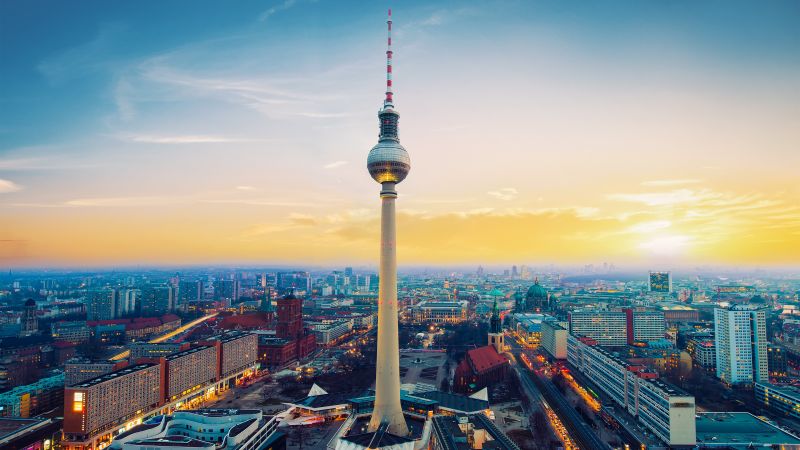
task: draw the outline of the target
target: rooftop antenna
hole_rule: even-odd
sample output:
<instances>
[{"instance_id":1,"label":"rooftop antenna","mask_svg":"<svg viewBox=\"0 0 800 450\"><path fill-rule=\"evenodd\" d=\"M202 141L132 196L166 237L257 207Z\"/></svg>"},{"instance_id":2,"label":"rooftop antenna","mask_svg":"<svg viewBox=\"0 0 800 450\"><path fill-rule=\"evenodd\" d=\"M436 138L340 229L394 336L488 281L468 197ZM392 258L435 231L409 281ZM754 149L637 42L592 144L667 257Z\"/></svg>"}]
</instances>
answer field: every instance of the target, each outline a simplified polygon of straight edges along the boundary
<instances>
[{"instance_id":1,"label":"rooftop antenna","mask_svg":"<svg viewBox=\"0 0 800 450\"><path fill-rule=\"evenodd\" d=\"M391 47L391 33L392 27L391 8L388 11L388 18L387 22L388 32L387 49L386 53L387 57L387 82L386 97L384 102L384 106L393 106L392 77L392 55L393 53Z\"/></svg>"}]
</instances>

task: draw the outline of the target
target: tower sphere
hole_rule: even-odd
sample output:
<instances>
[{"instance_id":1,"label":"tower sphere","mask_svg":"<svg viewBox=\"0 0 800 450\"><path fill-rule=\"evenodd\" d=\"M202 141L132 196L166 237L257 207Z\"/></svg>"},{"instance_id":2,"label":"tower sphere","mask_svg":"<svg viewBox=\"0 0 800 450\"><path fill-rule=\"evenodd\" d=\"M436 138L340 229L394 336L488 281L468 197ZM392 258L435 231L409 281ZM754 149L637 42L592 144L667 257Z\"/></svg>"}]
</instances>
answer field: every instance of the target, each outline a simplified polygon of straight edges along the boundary
<instances>
[{"instance_id":1,"label":"tower sphere","mask_svg":"<svg viewBox=\"0 0 800 450\"><path fill-rule=\"evenodd\" d=\"M369 172L373 179L379 183L389 182L398 183L405 179L410 170L410 159L408 153L400 143L394 140L387 139L379 142L373 147L369 153L367 160L367 167Z\"/></svg>"}]
</instances>

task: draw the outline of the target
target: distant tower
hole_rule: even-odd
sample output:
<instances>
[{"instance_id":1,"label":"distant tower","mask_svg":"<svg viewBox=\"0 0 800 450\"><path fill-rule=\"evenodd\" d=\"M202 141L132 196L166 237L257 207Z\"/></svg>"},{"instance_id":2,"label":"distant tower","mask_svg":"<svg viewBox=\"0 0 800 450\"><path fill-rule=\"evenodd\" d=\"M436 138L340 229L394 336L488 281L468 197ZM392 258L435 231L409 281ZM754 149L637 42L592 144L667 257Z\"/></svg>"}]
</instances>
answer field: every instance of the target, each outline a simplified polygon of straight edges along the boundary
<instances>
[{"instance_id":1,"label":"distant tower","mask_svg":"<svg viewBox=\"0 0 800 450\"><path fill-rule=\"evenodd\" d=\"M293 294L277 300L278 306L276 332L276 336L280 338L295 340L303 333L302 308L302 299L296 298Z\"/></svg>"},{"instance_id":2,"label":"distant tower","mask_svg":"<svg viewBox=\"0 0 800 450\"><path fill-rule=\"evenodd\" d=\"M275 309L272 303L271 296L271 288L265 288L265 293L264 297L261 301L259 308L260 311L266 314L271 321L274 317L275 313Z\"/></svg>"},{"instance_id":3,"label":"distant tower","mask_svg":"<svg viewBox=\"0 0 800 450\"><path fill-rule=\"evenodd\" d=\"M38 321L36 313L37 307L36 302L32 299L28 299L24 305L24 309L22 319L22 332L27 335L35 333L38 329Z\"/></svg>"},{"instance_id":4,"label":"distant tower","mask_svg":"<svg viewBox=\"0 0 800 450\"><path fill-rule=\"evenodd\" d=\"M375 431L383 424L387 424L388 433L405 437L409 432L401 406L400 393L398 320L397 287L395 202L397 197L395 186L405 179L410 169L410 159L406 151L399 142L398 133L398 125L399 115L394 108L392 87L391 10L389 10L388 24L387 69L387 85L383 107L378 113L380 125L379 143L373 147L368 156L367 165L368 170L373 179L383 185L380 192L381 204L381 243L379 283L377 351L376 366L376 383L374 409L368 427L369 432Z\"/></svg>"},{"instance_id":5,"label":"distant tower","mask_svg":"<svg viewBox=\"0 0 800 450\"><path fill-rule=\"evenodd\" d=\"M501 319L498 311L497 300L495 299L493 307L492 314L490 321L490 327L488 335L488 344L494 347L498 354L502 353L504 350L504 334L502 328Z\"/></svg>"}]
</instances>

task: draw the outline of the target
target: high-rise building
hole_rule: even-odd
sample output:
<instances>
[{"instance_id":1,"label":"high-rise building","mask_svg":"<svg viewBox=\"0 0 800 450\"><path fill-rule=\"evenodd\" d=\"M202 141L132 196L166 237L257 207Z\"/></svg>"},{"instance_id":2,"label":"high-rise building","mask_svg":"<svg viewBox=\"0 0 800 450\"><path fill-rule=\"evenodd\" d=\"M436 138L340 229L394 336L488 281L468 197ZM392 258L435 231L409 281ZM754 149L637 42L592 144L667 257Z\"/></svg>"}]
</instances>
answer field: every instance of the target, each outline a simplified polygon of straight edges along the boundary
<instances>
[{"instance_id":1,"label":"high-rise building","mask_svg":"<svg viewBox=\"0 0 800 450\"><path fill-rule=\"evenodd\" d=\"M788 376L788 372L787 351L783 346L775 344L769 344L767 349L768 355L768 370L770 379L782 380Z\"/></svg>"},{"instance_id":2,"label":"high-rise building","mask_svg":"<svg viewBox=\"0 0 800 450\"><path fill-rule=\"evenodd\" d=\"M179 300L178 304L182 307L191 302L201 301L203 298L203 282L200 280L185 281L183 280L179 282L179 294L178 292Z\"/></svg>"},{"instance_id":3,"label":"high-rise building","mask_svg":"<svg viewBox=\"0 0 800 450\"><path fill-rule=\"evenodd\" d=\"M235 277L232 279L219 279L213 282L214 294L214 300L229 300L234 302L238 301L241 288L239 279Z\"/></svg>"},{"instance_id":4,"label":"high-rise building","mask_svg":"<svg viewBox=\"0 0 800 450\"><path fill-rule=\"evenodd\" d=\"M660 272L650 271L649 274L649 291L653 292L662 293L668 293L672 292L672 279L671 272Z\"/></svg>"},{"instance_id":5,"label":"high-rise building","mask_svg":"<svg viewBox=\"0 0 800 450\"><path fill-rule=\"evenodd\" d=\"M87 319L95 321L100 320L114 320L117 309L116 305L117 297L117 293L115 289L111 288L102 288L98 289L92 289L87 292Z\"/></svg>"},{"instance_id":6,"label":"high-rise building","mask_svg":"<svg viewBox=\"0 0 800 450\"><path fill-rule=\"evenodd\" d=\"M399 113L394 109L392 85L391 9L387 23L389 32L387 53L387 86L383 107L378 113L380 134L379 141L370 151L367 160L367 167L370 174L375 181L381 184L381 246L379 272L378 326L375 399L373 412L368 428L371 433L381 428L394 435L406 436L409 432L401 406L400 395L398 318L397 289L396 232L395 204L397 197L396 185L404 180L410 171L410 159L404 147L399 142L398 131Z\"/></svg>"},{"instance_id":7,"label":"high-rise building","mask_svg":"<svg viewBox=\"0 0 800 450\"><path fill-rule=\"evenodd\" d=\"M137 289L129 288L119 289L117 293L116 312L116 317L124 317L136 313L138 306L138 301L141 296L141 291Z\"/></svg>"},{"instance_id":8,"label":"high-rise building","mask_svg":"<svg viewBox=\"0 0 800 450\"><path fill-rule=\"evenodd\" d=\"M646 342L664 339L666 329L664 313L660 311L637 311L629 308L625 309L627 324L627 332L628 344L632 344L635 342Z\"/></svg>"},{"instance_id":9,"label":"high-rise building","mask_svg":"<svg viewBox=\"0 0 800 450\"><path fill-rule=\"evenodd\" d=\"M616 403L638 419L638 421L667 444L673 446L694 446L696 442L696 409L694 396L657 379L657 374L648 372L644 366L628 362L601 348L595 341L570 334L567 339L567 360L578 370L590 379Z\"/></svg>"},{"instance_id":10,"label":"high-rise building","mask_svg":"<svg viewBox=\"0 0 800 450\"><path fill-rule=\"evenodd\" d=\"M541 347L555 359L566 359L567 355L567 337L568 331L556 321L541 321Z\"/></svg>"},{"instance_id":11,"label":"high-rise building","mask_svg":"<svg viewBox=\"0 0 800 450\"><path fill-rule=\"evenodd\" d=\"M639 311L627 308L621 311L596 311L592 310L580 311L574 311L569 314L569 320L570 332L577 335L591 338L597 341L600 346L620 346L629 345L635 342L645 342L663 339L665 335L665 322L663 312L645 310Z\"/></svg>"},{"instance_id":12,"label":"high-rise building","mask_svg":"<svg viewBox=\"0 0 800 450\"><path fill-rule=\"evenodd\" d=\"M21 322L21 330L23 334L28 335L34 333L38 330L37 307L36 302L32 299L28 299L25 303L22 317Z\"/></svg>"},{"instance_id":13,"label":"high-rise building","mask_svg":"<svg viewBox=\"0 0 800 450\"><path fill-rule=\"evenodd\" d=\"M139 302L140 307L140 311L143 316L158 316L174 310L174 305L175 299L174 290L171 286L163 285L148 285L142 289L141 298Z\"/></svg>"},{"instance_id":14,"label":"high-rise building","mask_svg":"<svg viewBox=\"0 0 800 450\"><path fill-rule=\"evenodd\" d=\"M716 367L717 377L728 384L751 384L755 382L768 382L768 364L766 326L766 311L750 305L735 305L726 309L718 308L714 310L715 328Z\"/></svg>"},{"instance_id":15,"label":"high-rise building","mask_svg":"<svg viewBox=\"0 0 800 450\"><path fill-rule=\"evenodd\" d=\"M159 364L152 363L131 366L64 389L64 441L79 443L74 445L66 444L67 449L86 449L84 442L91 439L92 435L129 417L135 417L137 413L155 408L160 403L160 390L161 370Z\"/></svg>"},{"instance_id":16,"label":"high-rise building","mask_svg":"<svg viewBox=\"0 0 800 450\"><path fill-rule=\"evenodd\" d=\"M312 281L309 272L288 272L286 273L278 273L276 285L279 294L298 294L301 292L310 293L312 289Z\"/></svg>"},{"instance_id":17,"label":"high-rise building","mask_svg":"<svg viewBox=\"0 0 800 450\"><path fill-rule=\"evenodd\" d=\"M569 313L569 329L570 333L580 336L588 337L597 341L599 345L608 346L623 346L627 344L628 340L627 326L628 322L626 313L621 311L574 311Z\"/></svg>"}]
</instances>

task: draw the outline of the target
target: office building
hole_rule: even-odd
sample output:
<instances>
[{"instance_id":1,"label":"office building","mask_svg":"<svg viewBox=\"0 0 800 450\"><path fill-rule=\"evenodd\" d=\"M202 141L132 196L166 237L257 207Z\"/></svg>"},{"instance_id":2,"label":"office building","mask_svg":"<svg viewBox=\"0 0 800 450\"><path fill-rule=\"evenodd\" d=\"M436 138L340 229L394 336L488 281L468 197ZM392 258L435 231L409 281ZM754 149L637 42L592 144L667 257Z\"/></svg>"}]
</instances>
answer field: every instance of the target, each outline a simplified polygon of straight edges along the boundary
<instances>
[{"instance_id":1,"label":"office building","mask_svg":"<svg viewBox=\"0 0 800 450\"><path fill-rule=\"evenodd\" d=\"M218 346L205 345L193 348L169 355L164 358L168 376L166 380L166 396L169 401L174 401L213 383L217 378Z\"/></svg>"},{"instance_id":2,"label":"office building","mask_svg":"<svg viewBox=\"0 0 800 450\"><path fill-rule=\"evenodd\" d=\"M783 346L775 344L768 344L767 349L768 370L769 378L772 380L782 380L788 376L788 372L787 351Z\"/></svg>"},{"instance_id":3,"label":"office building","mask_svg":"<svg viewBox=\"0 0 800 450\"><path fill-rule=\"evenodd\" d=\"M165 357L140 359L135 364L80 383L64 389L64 450L82 450L106 446L113 436L123 433L144 420L160 414L169 413L177 409L194 409L242 379L252 375L256 366L257 336L249 333L231 332L200 342L193 348Z\"/></svg>"},{"instance_id":4,"label":"office building","mask_svg":"<svg viewBox=\"0 0 800 450\"><path fill-rule=\"evenodd\" d=\"M715 371L716 365L716 353L715 344L712 339L695 338L688 340L686 349L692 359L693 363L696 367L700 367L709 371Z\"/></svg>"},{"instance_id":5,"label":"office building","mask_svg":"<svg viewBox=\"0 0 800 450\"><path fill-rule=\"evenodd\" d=\"M312 281L308 272L289 272L287 273L278 273L276 287L280 295L289 294L294 294L299 295L304 294L310 294L312 290Z\"/></svg>"},{"instance_id":6,"label":"office building","mask_svg":"<svg viewBox=\"0 0 800 450\"><path fill-rule=\"evenodd\" d=\"M65 388L64 393L64 422L65 446L66 450L92 448L91 437L100 433L112 431L130 419L135 419L141 412L152 410L159 405L161 397L161 368L159 364L151 363L135 365L89 380L77 385Z\"/></svg>"},{"instance_id":7,"label":"office building","mask_svg":"<svg viewBox=\"0 0 800 450\"><path fill-rule=\"evenodd\" d=\"M353 320L347 319L314 323L310 323L309 326L315 336L317 344L325 346L332 345L338 342L343 337L351 333L353 326Z\"/></svg>"},{"instance_id":8,"label":"office building","mask_svg":"<svg viewBox=\"0 0 800 450\"><path fill-rule=\"evenodd\" d=\"M631 345L635 342L645 342L656 341L664 339L665 333L665 320L664 313L660 311L637 311L630 309L625 309L626 312L628 344Z\"/></svg>"},{"instance_id":9,"label":"office building","mask_svg":"<svg viewBox=\"0 0 800 450\"><path fill-rule=\"evenodd\" d=\"M33 383L16 387L0 394L0 417L8 417L29 418L57 408L63 403L64 387L64 374L59 374L48 377L42 378Z\"/></svg>"},{"instance_id":10,"label":"office building","mask_svg":"<svg viewBox=\"0 0 800 450\"><path fill-rule=\"evenodd\" d=\"M89 341L91 335L90 333L90 329L85 321L59 321L51 324L51 335L55 341L62 341L76 344L80 344Z\"/></svg>"},{"instance_id":11,"label":"office building","mask_svg":"<svg viewBox=\"0 0 800 450\"><path fill-rule=\"evenodd\" d=\"M124 289L119 289L117 294L116 317L122 317L135 314L137 313L139 306L138 306L141 295L141 291L139 289L128 288Z\"/></svg>"},{"instance_id":12,"label":"office building","mask_svg":"<svg viewBox=\"0 0 800 450\"><path fill-rule=\"evenodd\" d=\"M631 345L635 342L645 342L661 340L665 335L665 324L664 315L662 311L637 310L630 308L626 308L620 311L613 311L577 310L569 313L569 331L574 334L594 339L602 346L620 346Z\"/></svg>"},{"instance_id":13,"label":"office building","mask_svg":"<svg viewBox=\"0 0 800 450\"><path fill-rule=\"evenodd\" d=\"M649 274L649 291L657 293L668 293L672 292L672 279L671 272L658 272L651 271Z\"/></svg>"},{"instance_id":14,"label":"office building","mask_svg":"<svg viewBox=\"0 0 800 450\"><path fill-rule=\"evenodd\" d=\"M553 321L545 321L541 323L541 346L553 359L567 359L567 337L568 333L567 329L557 322Z\"/></svg>"},{"instance_id":15,"label":"office building","mask_svg":"<svg viewBox=\"0 0 800 450\"><path fill-rule=\"evenodd\" d=\"M450 302L436 301L429 301L425 300L412 307L412 312L413 318L416 323L422 323L453 324L467 321L468 301L454 301Z\"/></svg>"},{"instance_id":16,"label":"office building","mask_svg":"<svg viewBox=\"0 0 800 450\"><path fill-rule=\"evenodd\" d=\"M714 309L715 329L716 369L717 377L728 384L751 384L755 382L768 382L768 363L766 329L766 311L750 305L735 305L726 309L718 308Z\"/></svg>"},{"instance_id":17,"label":"office building","mask_svg":"<svg viewBox=\"0 0 800 450\"><path fill-rule=\"evenodd\" d=\"M21 334L27 336L32 334L38 331L37 304L33 299L27 299L24 305L22 316L20 320L21 324Z\"/></svg>"},{"instance_id":18,"label":"office building","mask_svg":"<svg viewBox=\"0 0 800 450\"><path fill-rule=\"evenodd\" d=\"M104 320L114 320L117 309L116 303L117 299L117 292L112 288L100 288L87 291L87 319L95 321Z\"/></svg>"},{"instance_id":19,"label":"office building","mask_svg":"<svg viewBox=\"0 0 800 450\"><path fill-rule=\"evenodd\" d=\"M204 299L204 288L202 280L194 280L190 281L186 280L181 280L178 284L178 299L177 306L182 308L193 302L198 302Z\"/></svg>"},{"instance_id":20,"label":"office building","mask_svg":"<svg viewBox=\"0 0 800 450\"><path fill-rule=\"evenodd\" d=\"M629 363L619 358L599 346L597 342L591 339L570 334L567 339L567 358L570 364L594 383L620 406L624 408L642 424L667 444L672 446L695 445L695 414L696 410L694 397L673 386L656 379L658 374L648 372L643 365Z\"/></svg>"},{"instance_id":21,"label":"office building","mask_svg":"<svg viewBox=\"0 0 800 450\"><path fill-rule=\"evenodd\" d=\"M218 377L225 378L246 370L254 365L257 359L258 337L256 334L237 331L232 331L214 337L202 343L207 344L214 345L218 343L220 350L220 364Z\"/></svg>"},{"instance_id":22,"label":"office building","mask_svg":"<svg viewBox=\"0 0 800 450\"><path fill-rule=\"evenodd\" d=\"M189 343L175 343L163 342L159 343L139 342L135 342L128 345L131 360L136 360L142 358L159 358L173 354L189 348Z\"/></svg>"},{"instance_id":23,"label":"office building","mask_svg":"<svg viewBox=\"0 0 800 450\"><path fill-rule=\"evenodd\" d=\"M800 387L789 385L778 385L767 382L756 382L754 386L755 400L772 412L780 416L796 420L800 420Z\"/></svg>"},{"instance_id":24,"label":"office building","mask_svg":"<svg viewBox=\"0 0 800 450\"><path fill-rule=\"evenodd\" d=\"M67 387L82 383L83 382L121 369L129 364L125 361L111 361L107 360L93 361L86 358L73 358L66 362L64 368L64 383Z\"/></svg>"},{"instance_id":25,"label":"office building","mask_svg":"<svg viewBox=\"0 0 800 450\"><path fill-rule=\"evenodd\" d=\"M581 336L588 337L597 341L599 345L608 346L623 346L627 344L628 340L628 327L627 313L620 311L572 311L568 315L570 333Z\"/></svg>"},{"instance_id":26,"label":"office building","mask_svg":"<svg viewBox=\"0 0 800 450\"><path fill-rule=\"evenodd\" d=\"M141 291L141 296L139 303L141 315L149 317L159 316L174 311L175 297L175 290L171 286L161 285L151 285L144 287Z\"/></svg>"}]
</instances>

